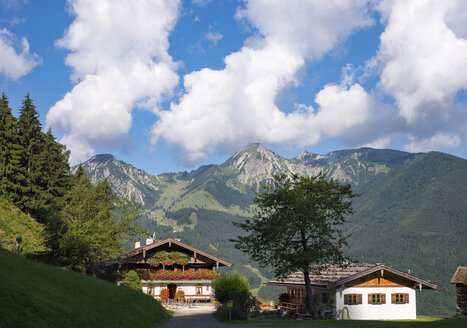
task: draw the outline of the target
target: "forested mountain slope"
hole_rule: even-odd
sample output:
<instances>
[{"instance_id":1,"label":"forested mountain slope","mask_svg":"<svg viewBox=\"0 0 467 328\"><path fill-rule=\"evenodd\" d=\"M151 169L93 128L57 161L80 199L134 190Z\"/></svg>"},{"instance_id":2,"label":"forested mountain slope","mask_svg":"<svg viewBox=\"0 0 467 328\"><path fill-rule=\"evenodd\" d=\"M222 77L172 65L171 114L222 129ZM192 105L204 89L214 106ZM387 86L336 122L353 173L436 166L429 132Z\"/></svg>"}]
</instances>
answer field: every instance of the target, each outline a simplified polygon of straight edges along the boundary
<instances>
[{"instance_id":1,"label":"forested mountain slope","mask_svg":"<svg viewBox=\"0 0 467 328\"><path fill-rule=\"evenodd\" d=\"M466 263L467 202L463 201L467 192L467 160L437 152L415 154L392 150L379 150L368 148L338 151L323 155L305 152L292 159L282 158L258 144L252 144L242 149L221 165L208 165L191 172L170 173L153 176L117 160L112 155L97 155L83 165L91 179L97 182L107 176L115 185L115 191L144 200L145 215L141 223L162 238L173 234L172 230L177 230L184 241L228 260L248 276L253 287L259 288L261 282L272 276L267 269L255 270L255 264L234 248L228 240L240 233L231 222L244 220L255 212L252 203L256 191L274 175L282 173L308 175L323 172L326 176L351 185L361 196L354 201L354 215L350 217L344 229L351 234L348 252L354 259L367 262L384 262L438 283L447 290L443 292L425 292L418 298L421 305L419 313L444 314L453 313L455 308L453 290L448 283L456 266ZM263 288L259 293L265 293L267 288Z\"/></svg>"}]
</instances>

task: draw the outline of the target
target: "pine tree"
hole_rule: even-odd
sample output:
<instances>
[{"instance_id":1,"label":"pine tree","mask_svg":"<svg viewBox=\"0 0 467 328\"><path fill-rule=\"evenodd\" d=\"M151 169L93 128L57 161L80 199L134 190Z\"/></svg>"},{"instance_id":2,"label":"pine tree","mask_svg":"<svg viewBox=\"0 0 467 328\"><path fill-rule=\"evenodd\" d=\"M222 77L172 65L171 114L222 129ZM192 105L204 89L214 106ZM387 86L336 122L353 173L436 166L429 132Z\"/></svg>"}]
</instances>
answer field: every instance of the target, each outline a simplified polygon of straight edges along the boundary
<instances>
[{"instance_id":1,"label":"pine tree","mask_svg":"<svg viewBox=\"0 0 467 328\"><path fill-rule=\"evenodd\" d=\"M7 96L3 93L0 102L0 196L14 202L18 201L19 197L19 187L17 184L17 173L19 169L20 162L19 154L18 135L15 124L16 120L9 105Z\"/></svg>"},{"instance_id":2,"label":"pine tree","mask_svg":"<svg viewBox=\"0 0 467 328\"><path fill-rule=\"evenodd\" d=\"M50 129L45 135L44 151L47 159L44 167L43 168L43 175L42 179L45 183L43 191L40 196L40 202L43 206L38 211L38 216L48 222L51 220L51 216L58 214L58 212L63 205L63 199L69 188L71 183L70 168L68 161L70 152L66 150L66 146L57 142Z\"/></svg>"},{"instance_id":3,"label":"pine tree","mask_svg":"<svg viewBox=\"0 0 467 328\"><path fill-rule=\"evenodd\" d=\"M39 115L29 94L25 98L20 111L20 115L18 119L17 126L19 137L19 145L21 154L20 163L20 171L18 177L20 188L21 196L17 204L24 212L31 215L37 219L40 209L45 203L45 198L41 195L46 188L47 183L44 178L44 173L47 160L44 144L45 144L45 137L41 130L42 126L38 118Z\"/></svg>"}]
</instances>

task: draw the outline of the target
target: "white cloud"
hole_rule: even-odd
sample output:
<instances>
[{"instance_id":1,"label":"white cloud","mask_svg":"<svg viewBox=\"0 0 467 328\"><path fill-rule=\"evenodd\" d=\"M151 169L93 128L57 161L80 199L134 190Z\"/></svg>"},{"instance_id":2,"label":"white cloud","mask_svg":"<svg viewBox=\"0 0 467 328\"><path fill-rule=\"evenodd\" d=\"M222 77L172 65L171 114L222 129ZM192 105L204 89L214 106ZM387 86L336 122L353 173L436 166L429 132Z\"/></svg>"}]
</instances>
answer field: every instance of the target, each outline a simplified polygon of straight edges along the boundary
<instances>
[{"instance_id":1,"label":"white cloud","mask_svg":"<svg viewBox=\"0 0 467 328\"><path fill-rule=\"evenodd\" d=\"M329 124L319 117L338 115L334 112L314 114L311 107L303 106L291 113L284 113L276 106L275 101L280 91L289 86L298 85L297 73L303 68L307 60L317 60L345 39L356 29L373 24L367 13L367 1L290 1L252 0L246 2L246 7L237 13L237 18L247 20L258 30L258 34L246 41L243 48L225 58L225 68L221 70L204 69L184 76L185 93L178 103L171 103L170 110L161 112L159 121L152 128L153 144L162 138L179 148L182 159L191 162L200 161L216 147L231 151L246 143L254 141L269 143L313 145L320 140L324 129L317 122ZM337 111L323 93L321 98L328 108ZM352 93L359 93L358 86L345 91ZM359 123L364 117L348 119L348 121ZM345 128L339 125L336 133L344 133ZM365 102L365 99L357 99L356 102ZM367 109L354 108L357 111Z\"/></svg>"},{"instance_id":2,"label":"white cloud","mask_svg":"<svg viewBox=\"0 0 467 328\"><path fill-rule=\"evenodd\" d=\"M456 135L448 133L439 133L427 138L419 138L413 135L409 135L409 143L405 147L406 150L412 152L419 152L430 151L435 149L452 148L450 149L461 147L461 138Z\"/></svg>"},{"instance_id":3,"label":"white cloud","mask_svg":"<svg viewBox=\"0 0 467 328\"><path fill-rule=\"evenodd\" d=\"M458 90L467 88L467 41L465 37L467 29L465 22L460 20L467 15L467 2L459 0L448 0L444 1L430 0L407 1L403 0L381 2L379 9L387 22L387 26L381 37L381 42L377 57L382 68L380 85L384 91L395 98L401 114L409 123L416 123L419 118L429 115L427 109L436 106L441 111L448 111ZM453 26L458 35L451 29L449 25Z\"/></svg>"},{"instance_id":4,"label":"white cloud","mask_svg":"<svg viewBox=\"0 0 467 328\"><path fill-rule=\"evenodd\" d=\"M65 61L73 70L72 78L78 84L52 107L47 114L47 125L64 134L62 140L72 151L70 162L74 163L85 160L94 153L95 147L104 145L117 147L119 142L128 132L131 126L133 109L138 106L152 109L156 112L161 101L170 94L179 81L175 72L176 66L168 52L169 45L168 37L178 18L180 2L171 0L144 0L140 1L122 0L118 4L110 0L69 0L70 11L76 18L57 45L70 51Z\"/></svg>"},{"instance_id":5,"label":"white cloud","mask_svg":"<svg viewBox=\"0 0 467 328\"><path fill-rule=\"evenodd\" d=\"M216 31L212 25L210 25L209 28L208 32L205 34L205 38L214 44L214 46L217 45L218 41L220 41L223 37L223 35Z\"/></svg>"},{"instance_id":6,"label":"white cloud","mask_svg":"<svg viewBox=\"0 0 467 328\"><path fill-rule=\"evenodd\" d=\"M26 38L23 37L20 42L10 31L4 28L0 30L0 73L11 79L16 80L30 72L36 66L41 63L40 59L35 53L31 54L29 44Z\"/></svg>"}]
</instances>

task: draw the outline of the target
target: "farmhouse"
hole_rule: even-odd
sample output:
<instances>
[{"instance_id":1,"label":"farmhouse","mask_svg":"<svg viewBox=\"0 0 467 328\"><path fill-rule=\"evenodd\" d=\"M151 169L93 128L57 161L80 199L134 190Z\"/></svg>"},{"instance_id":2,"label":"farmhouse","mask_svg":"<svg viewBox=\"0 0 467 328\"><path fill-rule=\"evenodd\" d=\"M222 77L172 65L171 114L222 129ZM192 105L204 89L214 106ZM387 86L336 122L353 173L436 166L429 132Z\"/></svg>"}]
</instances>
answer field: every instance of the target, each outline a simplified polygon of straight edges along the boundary
<instances>
[{"instance_id":1,"label":"farmhouse","mask_svg":"<svg viewBox=\"0 0 467 328\"><path fill-rule=\"evenodd\" d=\"M456 303L457 315L461 316L462 315L467 315L467 267L461 267L459 266L456 271L450 283L456 285Z\"/></svg>"},{"instance_id":2,"label":"farmhouse","mask_svg":"<svg viewBox=\"0 0 467 328\"><path fill-rule=\"evenodd\" d=\"M423 289L437 289L437 285L391 267L384 264L351 264L344 268L329 266L317 274L310 274L314 308L320 312L331 311L331 307L335 309L338 319L345 318L364 320L415 319L416 319L416 288ZM286 286L290 303L298 304L299 308L304 310L306 297L305 284L302 272L297 272L282 280L276 279L269 281L267 285Z\"/></svg>"},{"instance_id":3,"label":"farmhouse","mask_svg":"<svg viewBox=\"0 0 467 328\"><path fill-rule=\"evenodd\" d=\"M168 289L169 295L169 299L175 299L178 291L183 291L186 299L200 301L210 301L213 296L211 288L211 280L217 276L217 269L221 266L231 266L231 263L223 260L186 244L177 239L170 238L160 241L155 242L149 237L146 242L146 246L141 247L139 242L135 243L135 248L124 254L119 258L118 263L112 263L114 269L118 269L121 274L132 270L136 271L141 280L143 292L160 300L162 290ZM117 264L118 268L114 268Z\"/></svg>"}]
</instances>

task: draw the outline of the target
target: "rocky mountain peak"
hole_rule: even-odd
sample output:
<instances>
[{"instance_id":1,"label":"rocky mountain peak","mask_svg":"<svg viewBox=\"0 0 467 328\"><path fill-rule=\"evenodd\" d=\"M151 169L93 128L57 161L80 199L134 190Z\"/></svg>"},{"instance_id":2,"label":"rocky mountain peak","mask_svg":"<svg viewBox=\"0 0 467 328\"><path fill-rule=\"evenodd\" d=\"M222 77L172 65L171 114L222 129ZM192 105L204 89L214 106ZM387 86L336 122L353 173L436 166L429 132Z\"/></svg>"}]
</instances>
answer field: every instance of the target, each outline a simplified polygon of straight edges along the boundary
<instances>
[{"instance_id":1,"label":"rocky mountain peak","mask_svg":"<svg viewBox=\"0 0 467 328\"><path fill-rule=\"evenodd\" d=\"M99 154L92 157L92 158L88 160L88 163L103 164L104 164L115 159L115 157L111 154Z\"/></svg>"}]
</instances>

